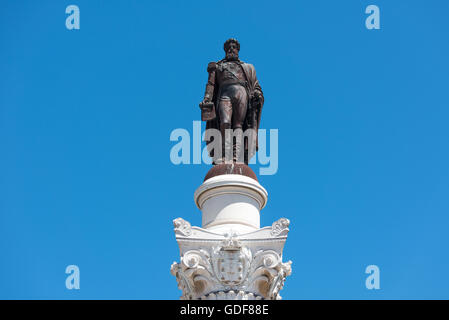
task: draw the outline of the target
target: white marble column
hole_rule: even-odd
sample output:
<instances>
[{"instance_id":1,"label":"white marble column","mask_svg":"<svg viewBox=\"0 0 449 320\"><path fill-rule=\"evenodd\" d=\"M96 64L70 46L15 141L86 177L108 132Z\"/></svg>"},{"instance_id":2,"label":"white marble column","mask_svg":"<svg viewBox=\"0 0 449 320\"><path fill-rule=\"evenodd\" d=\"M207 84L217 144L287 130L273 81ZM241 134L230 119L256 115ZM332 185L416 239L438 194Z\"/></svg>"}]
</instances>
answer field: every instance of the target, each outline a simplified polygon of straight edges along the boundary
<instances>
[{"instance_id":1,"label":"white marble column","mask_svg":"<svg viewBox=\"0 0 449 320\"><path fill-rule=\"evenodd\" d=\"M190 223L180 218L174 219L175 234L180 250L181 261L172 263L171 272L177 278L178 286L182 293L181 299L217 299L221 300L260 299L281 299L279 292L282 288L286 277L291 274L291 261L286 263L282 262L282 252L288 233L289 219L281 218L268 227L260 228L260 211L266 204L268 195L265 189L255 180L246 176L237 174L224 174L207 179L196 191L194 195L195 202L202 213L202 227L192 227Z\"/></svg>"}]
</instances>

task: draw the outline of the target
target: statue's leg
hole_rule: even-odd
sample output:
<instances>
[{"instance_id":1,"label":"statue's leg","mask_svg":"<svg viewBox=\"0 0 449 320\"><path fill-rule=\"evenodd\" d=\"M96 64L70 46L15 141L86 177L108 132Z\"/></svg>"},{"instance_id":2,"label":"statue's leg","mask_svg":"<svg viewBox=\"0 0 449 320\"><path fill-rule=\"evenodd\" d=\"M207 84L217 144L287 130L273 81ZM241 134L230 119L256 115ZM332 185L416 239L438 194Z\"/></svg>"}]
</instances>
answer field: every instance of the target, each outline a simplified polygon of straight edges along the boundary
<instances>
[{"instance_id":1,"label":"statue's leg","mask_svg":"<svg viewBox=\"0 0 449 320\"><path fill-rule=\"evenodd\" d=\"M231 136L232 120L232 106L231 99L227 96L221 96L219 100L218 109L220 120L220 129L222 140L222 162L232 162L232 145L231 141L232 135Z\"/></svg>"},{"instance_id":2,"label":"statue's leg","mask_svg":"<svg viewBox=\"0 0 449 320\"><path fill-rule=\"evenodd\" d=\"M245 159L244 151L244 144L243 125L246 117L247 111L247 93L245 87L238 87L232 100L233 109L232 122L232 127L234 130L235 142L233 150L233 157L235 162L240 163L244 163Z\"/></svg>"}]
</instances>

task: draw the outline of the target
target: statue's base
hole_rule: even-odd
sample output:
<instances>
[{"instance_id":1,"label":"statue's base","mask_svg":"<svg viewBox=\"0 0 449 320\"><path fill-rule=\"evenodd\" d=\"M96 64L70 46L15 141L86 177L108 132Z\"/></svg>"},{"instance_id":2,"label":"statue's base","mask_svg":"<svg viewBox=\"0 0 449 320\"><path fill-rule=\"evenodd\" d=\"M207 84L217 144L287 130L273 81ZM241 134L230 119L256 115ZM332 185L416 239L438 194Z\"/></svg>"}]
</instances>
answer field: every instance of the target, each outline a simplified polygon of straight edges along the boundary
<instances>
[{"instance_id":1,"label":"statue's base","mask_svg":"<svg viewBox=\"0 0 449 320\"><path fill-rule=\"evenodd\" d=\"M253 170L247 165L243 163L224 163L218 164L213 166L208 172L203 180L205 181L209 179L220 175L233 174L242 175L253 179L258 181L257 177Z\"/></svg>"},{"instance_id":2,"label":"statue's base","mask_svg":"<svg viewBox=\"0 0 449 320\"><path fill-rule=\"evenodd\" d=\"M213 228L215 232L221 232L216 229L229 229L231 226L237 232L247 232L256 230L260 228L260 211L265 205L267 201L267 192L256 180L241 174L222 174L207 179L203 183L195 192L194 196L195 202L202 213L202 228L209 229Z\"/></svg>"}]
</instances>

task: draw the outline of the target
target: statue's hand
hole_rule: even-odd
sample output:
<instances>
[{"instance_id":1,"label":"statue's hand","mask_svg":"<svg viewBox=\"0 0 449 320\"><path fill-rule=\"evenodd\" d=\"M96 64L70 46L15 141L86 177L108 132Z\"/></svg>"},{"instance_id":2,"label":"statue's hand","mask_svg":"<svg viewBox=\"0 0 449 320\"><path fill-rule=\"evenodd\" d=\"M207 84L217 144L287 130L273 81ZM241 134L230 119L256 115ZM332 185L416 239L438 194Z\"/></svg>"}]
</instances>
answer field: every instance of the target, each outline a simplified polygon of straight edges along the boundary
<instances>
[{"instance_id":1,"label":"statue's hand","mask_svg":"<svg viewBox=\"0 0 449 320\"><path fill-rule=\"evenodd\" d=\"M209 103L211 102L211 98L210 95L206 94L204 97L202 102L205 103Z\"/></svg>"},{"instance_id":2,"label":"statue's hand","mask_svg":"<svg viewBox=\"0 0 449 320\"><path fill-rule=\"evenodd\" d=\"M213 105L213 104L210 98L206 97L205 97L202 102L201 102L199 106L200 106L200 109L210 109Z\"/></svg>"}]
</instances>

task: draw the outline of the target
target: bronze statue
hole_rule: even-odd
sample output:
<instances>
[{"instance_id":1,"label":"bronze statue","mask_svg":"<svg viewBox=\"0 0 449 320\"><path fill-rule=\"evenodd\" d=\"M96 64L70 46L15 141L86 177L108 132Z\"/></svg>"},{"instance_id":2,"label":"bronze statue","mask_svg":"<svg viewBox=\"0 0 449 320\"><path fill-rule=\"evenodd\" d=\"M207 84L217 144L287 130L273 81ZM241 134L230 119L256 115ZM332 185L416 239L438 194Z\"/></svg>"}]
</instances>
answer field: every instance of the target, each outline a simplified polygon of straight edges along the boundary
<instances>
[{"instance_id":1,"label":"bronze statue","mask_svg":"<svg viewBox=\"0 0 449 320\"><path fill-rule=\"evenodd\" d=\"M221 151L210 147L212 140L207 142L208 150L214 165L226 163L247 164L258 148L257 131L259 127L264 99L262 90L257 78L254 66L239 59L240 44L236 39L230 38L224 44L225 58L217 62L209 62L207 69L209 75L204 98L200 105L202 112L202 120L206 122L206 136L209 129L219 130L221 137Z\"/></svg>"}]
</instances>

